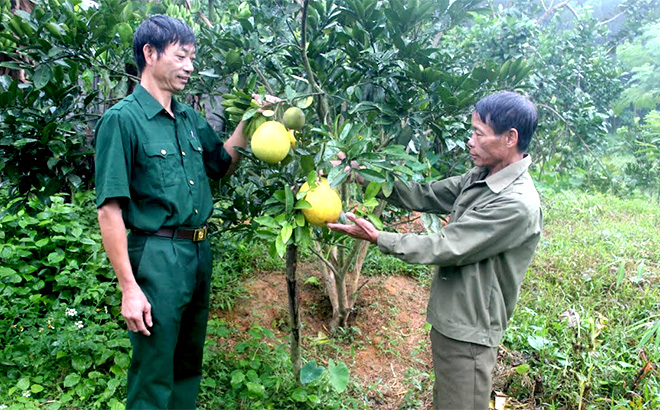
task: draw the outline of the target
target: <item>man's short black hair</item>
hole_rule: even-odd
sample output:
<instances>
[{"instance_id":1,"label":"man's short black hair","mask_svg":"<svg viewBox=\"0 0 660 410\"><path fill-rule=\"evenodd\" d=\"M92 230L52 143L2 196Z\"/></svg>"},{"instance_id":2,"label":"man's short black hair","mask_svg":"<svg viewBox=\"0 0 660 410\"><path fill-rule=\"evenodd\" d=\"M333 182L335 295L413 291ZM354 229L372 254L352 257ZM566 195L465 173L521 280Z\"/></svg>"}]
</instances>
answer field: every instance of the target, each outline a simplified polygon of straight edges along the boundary
<instances>
[{"instance_id":1,"label":"man's short black hair","mask_svg":"<svg viewBox=\"0 0 660 410\"><path fill-rule=\"evenodd\" d=\"M159 57L170 44L194 45L196 38L190 26L178 19L164 15L154 15L142 22L135 32L133 45L135 58L140 74L146 65L143 51L144 45L149 44L155 48Z\"/></svg>"},{"instance_id":2,"label":"man's short black hair","mask_svg":"<svg viewBox=\"0 0 660 410\"><path fill-rule=\"evenodd\" d=\"M509 91L502 91L483 98L476 104L475 109L481 120L493 129L496 135L500 135L514 127L518 132L518 151L525 153L530 143L531 138L537 126L538 118L536 108L529 98L517 93Z\"/></svg>"}]
</instances>

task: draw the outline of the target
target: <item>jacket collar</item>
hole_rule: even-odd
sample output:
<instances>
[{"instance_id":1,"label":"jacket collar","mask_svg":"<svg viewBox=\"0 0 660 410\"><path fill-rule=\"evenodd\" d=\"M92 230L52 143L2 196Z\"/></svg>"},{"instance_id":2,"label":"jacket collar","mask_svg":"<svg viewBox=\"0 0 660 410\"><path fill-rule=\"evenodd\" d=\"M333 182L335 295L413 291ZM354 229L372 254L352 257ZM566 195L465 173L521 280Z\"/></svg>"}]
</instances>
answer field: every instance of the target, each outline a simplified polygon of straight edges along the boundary
<instances>
[{"instance_id":1,"label":"jacket collar","mask_svg":"<svg viewBox=\"0 0 660 410\"><path fill-rule=\"evenodd\" d=\"M151 119L161 112L165 110L163 106L143 87L139 84L137 84L133 92L134 97L143 109L148 119ZM184 107L172 96L172 111L176 114L184 112Z\"/></svg>"},{"instance_id":2,"label":"jacket collar","mask_svg":"<svg viewBox=\"0 0 660 410\"><path fill-rule=\"evenodd\" d=\"M531 157L526 153L523 159L511 164L494 174L488 176L485 181L489 188L495 193L499 193L511 184L523 174L526 172L531 164Z\"/></svg>"}]
</instances>

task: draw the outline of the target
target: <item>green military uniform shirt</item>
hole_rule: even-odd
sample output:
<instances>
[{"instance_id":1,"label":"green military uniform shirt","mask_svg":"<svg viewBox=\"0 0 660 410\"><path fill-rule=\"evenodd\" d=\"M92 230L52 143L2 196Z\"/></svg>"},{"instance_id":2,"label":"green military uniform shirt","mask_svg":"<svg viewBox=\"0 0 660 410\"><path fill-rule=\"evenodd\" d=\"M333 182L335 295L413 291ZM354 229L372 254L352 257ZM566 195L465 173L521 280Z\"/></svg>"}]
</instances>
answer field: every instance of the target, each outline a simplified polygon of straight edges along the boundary
<instances>
[{"instance_id":1,"label":"green military uniform shirt","mask_svg":"<svg viewBox=\"0 0 660 410\"><path fill-rule=\"evenodd\" d=\"M379 234L378 245L382 252L393 255L409 263L438 265L432 284L426 319L438 332L452 339L493 347L498 346L516 303L521 283L540 239L542 228L542 216L539 197L527 170L532 160L527 157L487 177L487 169L476 167L466 174L427 184L413 184L409 187L399 183L387 200L403 208L434 213L450 213L449 222L438 234L425 235L386 233Z\"/></svg>"},{"instance_id":2,"label":"green military uniform shirt","mask_svg":"<svg viewBox=\"0 0 660 410\"><path fill-rule=\"evenodd\" d=\"M190 107L171 98L174 118L140 84L133 93L111 108L103 115L96 128L96 184L97 206L101 206L107 199L118 198L122 200L123 217L127 228L150 232L154 232L163 227L198 227L204 224L212 212L213 203L208 177L217 179L225 174L231 162L231 158L224 148L221 140L205 119Z\"/></svg>"}]
</instances>

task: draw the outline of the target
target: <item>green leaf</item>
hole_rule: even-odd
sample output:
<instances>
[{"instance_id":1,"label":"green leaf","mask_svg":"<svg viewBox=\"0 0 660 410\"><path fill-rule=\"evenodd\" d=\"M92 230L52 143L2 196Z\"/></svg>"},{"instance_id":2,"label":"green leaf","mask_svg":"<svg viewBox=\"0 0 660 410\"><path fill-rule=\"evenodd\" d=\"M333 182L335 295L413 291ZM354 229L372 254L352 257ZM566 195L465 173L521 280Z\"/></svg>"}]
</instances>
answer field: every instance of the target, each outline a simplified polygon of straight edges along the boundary
<instances>
[{"instance_id":1,"label":"green leaf","mask_svg":"<svg viewBox=\"0 0 660 410\"><path fill-rule=\"evenodd\" d=\"M283 244L287 244L293 232L293 227L288 223L286 223L282 228L280 234L281 239Z\"/></svg>"},{"instance_id":2,"label":"green leaf","mask_svg":"<svg viewBox=\"0 0 660 410\"><path fill-rule=\"evenodd\" d=\"M313 98L314 97L310 96L305 99L301 99L297 101L295 105L299 108L304 109L308 108L313 102Z\"/></svg>"},{"instance_id":3,"label":"green leaf","mask_svg":"<svg viewBox=\"0 0 660 410\"><path fill-rule=\"evenodd\" d=\"M276 237L275 244L275 249L277 253L277 255L281 258L283 258L285 253L285 245L280 234Z\"/></svg>"},{"instance_id":4,"label":"green leaf","mask_svg":"<svg viewBox=\"0 0 660 410\"><path fill-rule=\"evenodd\" d=\"M245 379L245 375L242 371L238 370L234 370L231 374L231 379L230 383L234 388L238 385L242 384Z\"/></svg>"},{"instance_id":5,"label":"green leaf","mask_svg":"<svg viewBox=\"0 0 660 410\"><path fill-rule=\"evenodd\" d=\"M296 388L298 389L295 389L291 396L295 401L300 402L302 403L307 401L307 391L301 388Z\"/></svg>"},{"instance_id":6,"label":"green leaf","mask_svg":"<svg viewBox=\"0 0 660 410\"><path fill-rule=\"evenodd\" d=\"M307 201L303 199L296 201L295 205L294 205L293 209L298 210L309 209L312 207L310 203Z\"/></svg>"},{"instance_id":7,"label":"green leaf","mask_svg":"<svg viewBox=\"0 0 660 410\"><path fill-rule=\"evenodd\" d=\"M620 286L623 281L625 277L625 262L622 262L619 267L617 274L617 283L616 281L617 286Z\"/></svg>"},{"instance_id":8,"label":"green leaf","mask_svg":"<svg viewBox=\"0 0 660 410\"><path fill-rule=\"evenodd\" d=\"M20 378L16 385L16 388L20 390L27 390L30 386L30 379L29 377Z\"/></svg>"},{"instance_id":9,"label":"green leaf","mask_svg":"<svg viewBox=\"0 0 660 410\"><path fill-rule=\"evenodd\" d=\"M305 219L303 214L301 213L296 213L294 217L295 222L298 227L301 227L305 225Z\"/></svg>"},{"instance_id":10,"label":"green leaf","mask_svg":"<svg viewBox=\"0 0 660 410\"><path fill-rule=\"evenodd\" d=\"M301 368L300 379L301 383L305 384L313 382L319 378L322 374L325 368L317 365L315 361L309 361Z\"/></svg>"},{"instance_id":11,"label":"green leaf","mask_svg":"<svg viewBox=\"0 0 660 410\"><path fill-rule=\"evenodd\" d=\"M367 169L360 169L356 172L366 180L371 182L380 183L384 183L387 179L380 173L379 172Z\"/></svg>"},{"instance_id":12,"label":"green leaf","mask_svg":"<svg viewBox=\"0 0 660 410\"><path fill-rule=\"evenodd\" d=\"M279 224L276 222L274 218L267 216L262 216L252 219L258 224L272 228L279 228Z\"/></svg>"},{"instance_id":13,"label":"green leaf","mask_svg":"<svg viewBox=\"0 0 660 410\"><path fill-rule=\"evenodd\" d=\"M311 243L311 226L300 226L295 228L295 241L296 245L303 249L308 247Z\"/></svg>"},{"instance_id":14,"label":"green leaf","mask_svg":"<svg viewBox=\"0 0 660 410\"><path fill-rule=\"evenodd\" d=\"M528 336L528 342L533 349L537 350L541 350L548 347L552 345L553 343L552 341L546 338L539 336Z\"/></svg>"},{"instance_id":15,"label":"green leaf","mask_svg":"<svg viewBox=\"0 0 660 410\"><path fill-rule=\"evenodd\" d=\"M382 187L382 183L370 182L366 188L364 196L365 200L368 200L374 198L380 191Z\"/></svg>"},{"instance_id":16,"label":"green leaf","mask_svg":"<svg viewBox=\"0 0 660 410\"><path fill-rule=\"evenodd\" d=\"M44 87L50 80L52 75L50 67L42 63L35 71L33 77L34 86L38 90Z\"/></svg>"},{"instance_id":17,"label":"green leaf","mask_svg":"<svg viewBox=\"0 0 660 410\"><path fill-rule=\"evenodd\" d=\"M34 384L30 386L30 391L33 393L38 393L44 390L45 389L42 385L36 384Z\"/></svg>"},{"instance_id":18,"label":"green leaf","mask_svg":"<svg viewBox=\"0 0 660 410\"><path fill-rule=\"evenodd\" d=\"M90 367L92 363L91 357L87 356L75 356L71 361L73 368L77 371L82 373Z\"/></svg>"},{"instance_id":19,"label":"green leaf","mask_svg":"<svg viewBox=\"0 0 660 410\"><path fill-rule=\"evenodd\" d=\"M287 214L291 212L293 208L294 202L294 197L293 193L291 189L287 184L285 187L285 211Z\"/></svg>"},{"instance_id":20,"label":"green leaf","mask_svg":"<svg viewBox=\"0 0 660 410\"><path fill-rule=\"evenodd\" d=\"M246 121L248 120L258 113L258 109L256 108L251 108L247 110L246 110L242 117L242 121Z\"/></svg>"},{"instance_id":21,"label":"green leaf","mask_svg":"<svg viewBox=\"0 0 660 410\"><path fill-rule=\"evenodd\" d=\"M67 375L64 380L64 387L68 388L72 387L76 385L80 382L81 378L80 374L74 373L70 373L72 374Z\"/></svg>"},{"instance_id":22,"label":"green leaf","mask_svg":"<svg viewBox=\"0 0 660 410\"><path fill-rule=\"evenodd\" d=\"M265 397L265 388L262 384L254 382L247 382L245 384L247 388L248 392L250 396L263 397Z\"/></svg>"},{"instance_id":23,"label":"green leaf","mask_svg":"<svg viewBox=\"0 0 660 410\"><path fill-rule=\"evenodd\" d=\"M530 365L526 363L525 363L515 367L516 372L519 374L524 375L529 373L531 369Z\"/></svg>"},{"instance_id":24,"label":"green leaf","mask_svg":"<svg viewBox=\"0 0 660 410\"><path fill-rule=\"evenodd\" d=\"M304 173L306 174L310 172L315 172L316 164L315 166L314 157L311 155L305 155L301 157L300 162L302 168Z\"/></svg>"},{"instance_id":25,"label":"green leaf","mask_svg":"<svg viewBox=\"0 0 660 410\"><path fill-rule=\"evenodd\" d=\"M341 393L346 390L349 380L349 370L345 363L340 362L335 365L334 361L330 358L328 364L328 369L330 377L330 383L336 392Z\"/></svg>"},{"instance_id":26,"label":"green leaf","mask_svg":"<svg viewBox=\"0 0 660 410\"><path fill-rule=\"evenodd\" d=\"M327 178L329 185L333 188L338 186L342 184L348 177L350 173L343 172L343 167L340 166L332 168Z\"/></svg>"},{"instance_id":27,"label":"green leaf","mask_svg":"<svg viewBox=\"0 0 660 410\"><path fill-rule=\"evenodd\" d=\"M278 201L282 203L286 203L286 195L284 190L278 190L274 192L273 197Z\"/></svg>"}]
</instances>

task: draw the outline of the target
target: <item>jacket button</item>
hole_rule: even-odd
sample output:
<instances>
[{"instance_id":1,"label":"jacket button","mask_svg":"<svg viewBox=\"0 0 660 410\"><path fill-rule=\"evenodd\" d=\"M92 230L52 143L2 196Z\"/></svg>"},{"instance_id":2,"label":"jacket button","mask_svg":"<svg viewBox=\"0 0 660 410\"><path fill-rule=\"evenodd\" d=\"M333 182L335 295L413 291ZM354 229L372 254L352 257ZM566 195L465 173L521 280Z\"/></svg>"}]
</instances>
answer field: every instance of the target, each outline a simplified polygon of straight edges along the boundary
<instances>
[{"instance_id":1,"label":"jacket button","mask_svg":"<svg viewBox=\"0 0 660 410\"><path fill-rule=\"evenodd\" d=\"M193 180L189 180L189 184L192 185L194 185L194 181Z\"/></svg>"},{"instance_id":2,"label":"jacket button","mask_svg":"<svg viewBox=\"0 0 660 410\"><path fill-rule=\"evenodd\" d=\"M167 153L168 152L164 149L161 149L160 153L163 155L166 155Z\"/></svg>"},{"instance_id":3,"label":"jacket button","mask_svg":"<svg viewBox=\"0 0 660 410\"><path fill-rule=\"evenodd\" d=\"M182 156L186 156L186 152L184 151L181 152Z\"/></svg>"}]
</instances>

